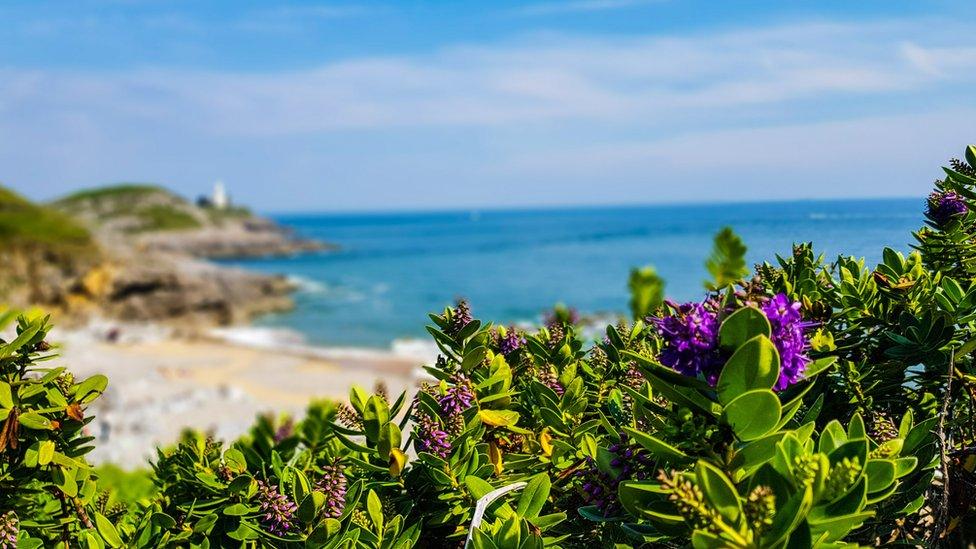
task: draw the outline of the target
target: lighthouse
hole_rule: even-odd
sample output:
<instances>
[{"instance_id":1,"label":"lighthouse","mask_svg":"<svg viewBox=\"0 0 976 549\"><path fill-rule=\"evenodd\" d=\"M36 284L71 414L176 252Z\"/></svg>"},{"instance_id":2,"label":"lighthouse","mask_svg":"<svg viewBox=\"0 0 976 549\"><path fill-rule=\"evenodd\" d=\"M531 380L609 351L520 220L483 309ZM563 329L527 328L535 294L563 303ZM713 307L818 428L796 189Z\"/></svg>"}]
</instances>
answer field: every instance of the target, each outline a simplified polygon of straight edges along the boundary
<instances>
[{"instance_id":1,"label":"lighthouse","mask_svg":"<svg viewBox=\"0 0 976 549\"><path fill-rule=\"evenodd\" d=\"M214 185L211 201L213 208L220 210L226 209L229 205L229 199L222 181L221 180L217 180Z\"/></svg>"}]
</instances>

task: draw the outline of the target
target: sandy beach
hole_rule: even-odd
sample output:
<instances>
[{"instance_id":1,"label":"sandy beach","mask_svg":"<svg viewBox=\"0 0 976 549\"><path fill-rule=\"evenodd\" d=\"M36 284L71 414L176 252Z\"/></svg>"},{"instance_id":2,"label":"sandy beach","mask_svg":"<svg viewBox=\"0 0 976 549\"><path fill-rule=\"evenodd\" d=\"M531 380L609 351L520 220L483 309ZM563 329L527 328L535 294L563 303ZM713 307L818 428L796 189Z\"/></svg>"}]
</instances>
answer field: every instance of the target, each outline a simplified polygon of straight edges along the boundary
<instances>
[{"instance_id":1,"label":"sandy beach","mask_svg":"<svg viewBox=\"0 0 976 549\"><path fill-rule=\"evenodd\" d=\"M300 416L310 400L320 398L345 399L351 385L373 388L380 379L393 394L415 387L421 359L381 351L255 347L215 339L189 340L164 336L136 338L112 343L85 333L58 334L56 330L52 338L60 343L60 355L51 365L68 367L79 379L98 373L108 376L110 383L105 395L91 407L97 419L88 427L97 440L97 448L89 457L96 463L110 461L128 468L140 466L153 456L155 446L173 442L185 427L207 431L220 439L229 440L245 432L258 414L268 413Z\"/></svg>"}]
</instances>

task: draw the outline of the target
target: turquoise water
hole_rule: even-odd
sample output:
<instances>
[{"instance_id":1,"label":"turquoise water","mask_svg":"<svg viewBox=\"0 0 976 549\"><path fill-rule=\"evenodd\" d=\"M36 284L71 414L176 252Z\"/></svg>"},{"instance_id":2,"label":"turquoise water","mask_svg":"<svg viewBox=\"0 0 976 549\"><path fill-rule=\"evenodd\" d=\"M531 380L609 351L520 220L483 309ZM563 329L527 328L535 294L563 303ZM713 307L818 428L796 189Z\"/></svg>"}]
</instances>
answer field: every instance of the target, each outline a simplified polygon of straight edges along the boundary
<instances>
[{"instance_id":1,"label":"turquoise water","mask_svg":"<svg viewBox=\"0 0 976 549\"><path fill-rule=\"evenodd\" d=\"M294 312L260 318L257 325L292 329L301 332L310 344L386 347L395 339L425 337L426 312L438 311L458 297L467 297L478 316L506 323L538 319L543 311L560 301L586 312L626 311L627 302L626 278L631 267L652 263L667 281L667 294L679 300L696 299L703 294L704 265L714 233L723 226L732 226L747 243L750 263L789 253L793 242L814 241L816 249L831 257L840 253L878 260L884 246L908 251L912 232L922 224L923 199L820 201L718 205L684 205L469 212L276 215L276 219L302 235L340 244L340 252L232 262L247 269L286 274L301 281Z\"/></svg>"}]
</instances>

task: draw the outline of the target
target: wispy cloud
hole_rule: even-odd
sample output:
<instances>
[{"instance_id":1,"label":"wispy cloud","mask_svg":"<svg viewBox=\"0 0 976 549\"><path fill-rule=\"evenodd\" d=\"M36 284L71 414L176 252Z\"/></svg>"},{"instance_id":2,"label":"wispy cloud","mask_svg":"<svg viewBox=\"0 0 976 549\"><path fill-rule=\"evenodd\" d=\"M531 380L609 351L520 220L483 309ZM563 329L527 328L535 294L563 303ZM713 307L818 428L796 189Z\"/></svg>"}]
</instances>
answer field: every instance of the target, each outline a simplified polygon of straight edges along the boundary
<instances>
[{"instance_id":1,"label":"wispy cloud","mask_svg":"<svg viewBox=\"0 0 976 549\"><path fill-rule=\"evenodd\" d=\"M667 0L570 0L561 2L545 2L529 4L513 10L514 14L529 16L536 16L562 14L597 12L623 9L652 4L661 3Z\"/></svg>"},{"instance_id":2,"label":"wispy cloud","mask_svg":"<svg viewBox=\"0 0 976 549\"><path fill-rule=\"evenodd\" d=\"M0 69L0 163L26 183L64 179L71 181L201 174L207 164L240 162L240 178L274 177L307 180L314 174L329 173L369 190L373 178L431 179L430 185L459 180L515 185L520 181L592 179L612 168L620 181L654 171L672 178L693 175L709 182L692 156L718 146L723 165L751 174L780 165L766 151L788 146L824 155L839 154L849 140L882 138L891 130L907 134L894 142L895 167L922 153L908 150L911 124L926 125L943 138L951 133L948 120L959 115L961 127L972 128L972 112L946 92L976 86L976 28L959 23L940 22L948 31L932 36L913 21L858 24L800 24L744 29L716 34L619 38L556 36L525 38L500 44L452 46L430 54L357 58L289 72L233 72L213 70L144 69L120 72ZM893 123L882 109L885 104L907 117ZM258 160L252 158L254 146L267 153ZM934 132L929 142L944 144ZM521 198L533 191L518 187Z\"/></svg>"}]
</instances>

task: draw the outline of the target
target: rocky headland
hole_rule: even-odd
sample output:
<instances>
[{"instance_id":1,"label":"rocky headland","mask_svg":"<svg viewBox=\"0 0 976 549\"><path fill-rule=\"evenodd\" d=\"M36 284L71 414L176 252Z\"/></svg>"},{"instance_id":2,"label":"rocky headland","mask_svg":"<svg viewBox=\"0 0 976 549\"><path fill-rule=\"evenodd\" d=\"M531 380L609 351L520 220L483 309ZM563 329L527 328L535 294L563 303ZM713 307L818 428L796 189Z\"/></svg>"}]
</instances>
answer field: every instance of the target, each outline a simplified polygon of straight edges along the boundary
<instances>
[{"instance_id":1,"label":"rocky headland","mask_svg":"<svg viewBox=\"0 0 976 549\"><path fill-rule=\"evenodd\" d=\"M285 277L253 273L217 265L206 259L296 254L329 249L327 244L302 239L270 220L255 215L243 208L200 207L161 187L148 185L120 185L76 193L47 204L34 204L8 190L0 188L0 252L8 268L0 277L0 296L13 306L40 306L53 311L62 323L82 323L94 318L164 323L186 330L246 322L259 314L290 309L293 286Z\"/></svg>"}]
</instances>

